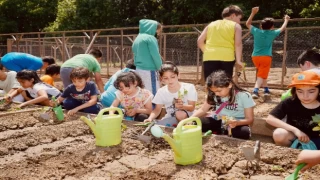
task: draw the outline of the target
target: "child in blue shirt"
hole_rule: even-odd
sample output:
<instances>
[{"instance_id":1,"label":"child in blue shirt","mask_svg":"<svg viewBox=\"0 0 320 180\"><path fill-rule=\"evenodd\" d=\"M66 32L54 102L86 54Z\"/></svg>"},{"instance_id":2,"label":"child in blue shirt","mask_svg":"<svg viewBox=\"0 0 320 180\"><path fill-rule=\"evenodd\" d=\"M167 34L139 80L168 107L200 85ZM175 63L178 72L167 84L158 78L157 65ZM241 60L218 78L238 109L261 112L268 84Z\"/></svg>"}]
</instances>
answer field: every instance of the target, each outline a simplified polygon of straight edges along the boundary
<instances>
[{"instance_id":1,"label":"child in blue shirt","mask_svg":"<svg viewBox=\"0 0 320 180\"><path fill-rule=\"evenodd\" d=\"M63 103L63 105L65 109L69 110L67 115L72 115L79 111L87 113L97 114L100 110L101 106L97 103L99 93L97 88L94 82L88 81L89 77L89 71L87 68L81 67L76 67L71 71L70 78L72 80L72 84L68 85L60 97L57 99L58 103L64 102Z\"/></svg>"},{"instance_id":2,"label":"child in blue shirt","mask_svg":"<svg viewBox=\"0 0 320 180\"><path fill-rule=\"evenodd\" d=\"M264 86L264 96L269 96L270 94L267 83L268 74L270 70L271 66L272 58L272 45L274 40L280 33L284 31L287 25L290 18L289 16L285 15L285 20L281 28L273 30L274 26L274 18L264 18L261 23L260 28L262 29L259 29L251 25L252 20L255 15L259 11L259 7L253 7L251 14L246 23L246 25L250 31L254 38L254 47L252 55L252 60L254 64L257 69L257 80L255 84L252 96L255 99L259 97L259 88Z\"/></svg>"},{"instance_id":3,"label":"child in blue shirt","mask_svg":"<svg viewBox=\"0 0 320 180\"><path fill-rule=\"evenodd\" d=\"M30 54L24 53L15 52L12 52L8 53L1 58L1 64L7 69L13 71L19 72L25 69L30 70L36 71L40 69L43 65L43 61L41 58L34 56Z\"/></svg>"}]
</instances>

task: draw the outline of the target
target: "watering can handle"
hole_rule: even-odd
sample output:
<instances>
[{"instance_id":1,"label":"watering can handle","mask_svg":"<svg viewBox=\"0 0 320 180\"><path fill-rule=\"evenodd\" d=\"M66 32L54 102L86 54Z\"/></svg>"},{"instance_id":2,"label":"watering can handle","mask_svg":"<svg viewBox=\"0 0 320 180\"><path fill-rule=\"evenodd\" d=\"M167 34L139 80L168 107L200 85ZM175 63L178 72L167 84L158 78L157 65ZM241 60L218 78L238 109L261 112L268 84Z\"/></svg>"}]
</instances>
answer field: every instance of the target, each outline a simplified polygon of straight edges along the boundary
<instances>
[{"instance_id":1,"label":"watering can handle","mask_svg":"<svg viewBox=\"0 0 320 180\"><path fill-rule=\"evenodd\" d=\"M198 117L191 117L186 119L185 119L179 122L179 123L176 129L178 133L182 131L182 126L189 122L197 121L196 122L198 127L199 125L200 127L202 126L201 121Z\"/></svg>"},{"instance_id":2,"label":"watering can handle","mask_svg":"<svg viewBox=\"0 0 320 180\"><path fill-rule=\"evenodd\" d=\"M112 111L112 110L117 111L120 116L123 116L123 113L121 109L117 107L111 107L109 108L105 108L99 111L98 116L97 114L97 118L101 118L101 117L105 112Z\"/></svg>"}]
</instances>

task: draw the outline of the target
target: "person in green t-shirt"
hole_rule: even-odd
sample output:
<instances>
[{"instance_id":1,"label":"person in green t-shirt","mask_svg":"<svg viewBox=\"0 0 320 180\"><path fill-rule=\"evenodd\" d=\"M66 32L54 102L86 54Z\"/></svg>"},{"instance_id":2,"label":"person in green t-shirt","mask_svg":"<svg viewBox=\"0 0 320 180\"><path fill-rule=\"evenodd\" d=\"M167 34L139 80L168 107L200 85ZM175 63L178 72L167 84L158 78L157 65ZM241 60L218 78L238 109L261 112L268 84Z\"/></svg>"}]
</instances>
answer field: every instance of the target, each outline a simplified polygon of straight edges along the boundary
<instances>
[{"instance_id":1,"label":"person in green t-shirt","mask_svg":"<svg viewBox=\"0 0 320 180\"><path fill-rule=\"evenodd\" d=\"M89 54L79 54L73 57L62 64L60 72L60 76L63 82L64 89L65 88L72 83L70 76L72 70L77 67L84 67L88 69L90 73L94 73L94 77L97 85L100 92L101 93L104 91L102 78L101 77L101 67L99 63L99 60L100 62L102 56L102 52L101 51L97 49L92 49Z\"/></svg>"}]
</instances>

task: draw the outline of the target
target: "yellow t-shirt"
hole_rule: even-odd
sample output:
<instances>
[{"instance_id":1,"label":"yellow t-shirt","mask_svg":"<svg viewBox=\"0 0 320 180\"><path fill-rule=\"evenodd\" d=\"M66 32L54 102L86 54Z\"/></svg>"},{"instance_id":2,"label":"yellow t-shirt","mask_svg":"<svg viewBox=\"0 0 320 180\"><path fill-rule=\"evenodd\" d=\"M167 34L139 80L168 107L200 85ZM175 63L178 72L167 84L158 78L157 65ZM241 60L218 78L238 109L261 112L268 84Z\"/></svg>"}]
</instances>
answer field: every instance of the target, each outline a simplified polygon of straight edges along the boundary
<instances>
[{"instance_id":1,"label":"yellow t-shirt","mask_svg":"<svg viewBox=\"0 0 320 180\"><path fill-rule=\"evenodd\" d=\"M44 75L40 78L41 80L41 81L50 85L54 86L54 82L53 78L49 75Z\"/></svg>"},{"instance_id":2,"label":"yellow t-shirt","mask_svg":"<svg viewBox=\"0 0 320 180\"><path fill-rule=\"evenodd\" d=\"M214 60L227 61L234 61L235 59L235 45L234 47L235 30L236 22L228 20L222 19L224 20L218 20L210 23L208 26L206 41L205 48L203 56L203 61L210 61Z\"/></svg>"}]
</instances>

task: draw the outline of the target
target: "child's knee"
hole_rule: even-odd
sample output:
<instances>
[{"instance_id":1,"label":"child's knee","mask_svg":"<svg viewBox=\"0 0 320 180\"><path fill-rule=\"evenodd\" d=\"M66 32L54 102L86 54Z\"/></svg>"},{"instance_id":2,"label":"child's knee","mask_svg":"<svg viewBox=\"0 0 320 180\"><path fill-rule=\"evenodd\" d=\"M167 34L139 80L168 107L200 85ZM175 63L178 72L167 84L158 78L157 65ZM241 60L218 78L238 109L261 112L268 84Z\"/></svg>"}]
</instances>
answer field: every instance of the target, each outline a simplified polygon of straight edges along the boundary
<instances>
[{"instance_id":1,"label":"child's knee","mask_svg":"<svg viewBox=\"0 0 320 180\"><path fill-rule=\"evenodd\" d=\"M290 142L294 139L294 135L290 132L282 128L277 128L273 133L273 138L276 144L281 145L286 145L286 146L290 145Z\"/></svg>"},{"instance_id":2,"label":"child's knee","mask_svg":"<svg viewBox=\"0 0 320 180\"><path fill-rule=\"evenodd\" d=\"M184 111L176 111L175 114L177 120L180 121L186 119L188 117L186 112Z\"/></svg>"}]
</instances>

